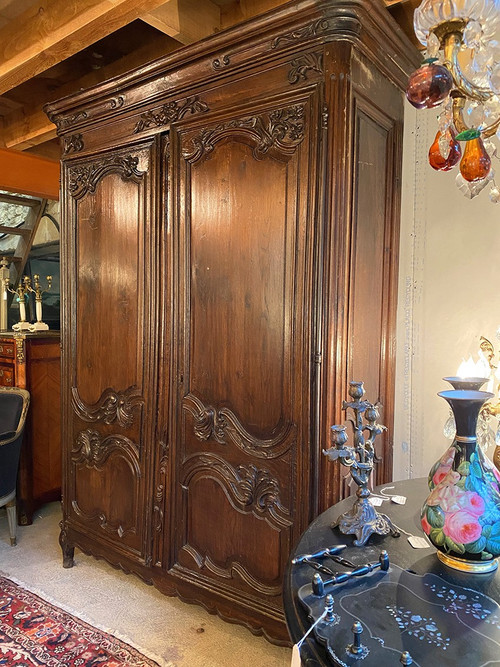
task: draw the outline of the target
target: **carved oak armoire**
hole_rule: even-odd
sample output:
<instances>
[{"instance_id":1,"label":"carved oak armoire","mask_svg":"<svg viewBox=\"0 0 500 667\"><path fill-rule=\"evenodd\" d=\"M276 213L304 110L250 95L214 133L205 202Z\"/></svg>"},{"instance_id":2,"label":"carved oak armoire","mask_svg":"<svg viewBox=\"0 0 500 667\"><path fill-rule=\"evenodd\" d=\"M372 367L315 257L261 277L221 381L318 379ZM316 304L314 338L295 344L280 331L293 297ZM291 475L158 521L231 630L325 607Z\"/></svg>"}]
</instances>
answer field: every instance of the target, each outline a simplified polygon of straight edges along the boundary
<instances>
[{"instance_id":1,"label":"carved oak armoire","mask_svg":"<svg viewBox=\"0 0 500 667\"><path fill-rule=\"evenodd\" d=\"M47 114L56 123L63 147L62 197L63 357L63 517L61 537L65 566L71 566L75 546L150 581L166 594L175 594L278 642L287 642L281 598L282 576L291 549L314 516L343 493L339 471L321 455L329 442L329 426L343 420L341 406L350 379L364 379L369 399L383 402L382 422L393 423L395 319L403 113L402 87L418 60L414 49L382 6L371 1L299 0L112 80L47 106ZM380 482L390 479L392 462L390 429L377 473Z\"/></svg>"}]
</instances>

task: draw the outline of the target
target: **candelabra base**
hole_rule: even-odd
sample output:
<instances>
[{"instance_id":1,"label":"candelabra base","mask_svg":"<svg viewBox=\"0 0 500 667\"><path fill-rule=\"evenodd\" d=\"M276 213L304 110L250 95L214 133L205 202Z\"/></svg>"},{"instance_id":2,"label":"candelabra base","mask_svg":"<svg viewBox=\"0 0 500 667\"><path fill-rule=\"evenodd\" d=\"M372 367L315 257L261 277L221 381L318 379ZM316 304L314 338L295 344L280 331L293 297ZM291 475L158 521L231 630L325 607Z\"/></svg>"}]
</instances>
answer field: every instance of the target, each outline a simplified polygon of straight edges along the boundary
<instances>
[{"instance_id":1,"label":"candelabra base","mask_svg":"<svg viewBox=\"0 0 500 667\"><path fill-rule=\"evenodd\" d=\"M49 329L49 327L46 323L40 322L37 321L29 326L29 331L32 332L40 331L44 331Z\"/></svg>"},{"instance_id":2,"label":"candelabra base","mask_svg":"<svg viewBox=\"0 0 500 667\"><path fill-rule=\"evenodd\" d=\"M371 535L376 534L384 536L390 534L394 537L399 537L400 533L386 514L379 514L367 499L358 497L355 502L351 510L340 516L334 524L332 524L332 529L338 527L341 533L356 535L355 546L364 546Z\"/></svg>"},{"instance_id":3,"label":"candelabra base","mask_svg":"<svg viewBox=\"0 0 500 667\"><path fill-rule=\"evenodd\" d=\"M11 328L15 331L29 331L30 327L31 326L29 322L25 321L21 321L16 323Z\"/></svg>"}]
</instances>

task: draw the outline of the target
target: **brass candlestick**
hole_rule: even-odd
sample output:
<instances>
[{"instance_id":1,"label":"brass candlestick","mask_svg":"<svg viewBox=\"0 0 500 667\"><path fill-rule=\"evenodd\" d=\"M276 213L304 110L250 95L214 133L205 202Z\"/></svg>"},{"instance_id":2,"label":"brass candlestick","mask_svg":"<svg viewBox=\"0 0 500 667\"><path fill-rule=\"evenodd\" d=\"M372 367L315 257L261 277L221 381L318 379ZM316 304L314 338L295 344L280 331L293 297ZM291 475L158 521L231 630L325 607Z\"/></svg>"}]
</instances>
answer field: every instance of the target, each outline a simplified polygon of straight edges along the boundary
<instances>
[{"instance_id":1,"label":"brass candlestick","mask_svg":"<svg viewBox=\"0 0 500 667\"><path fill-rule=\"evenodd\" d=\"M354 414L354 418L348 418L353 428L354 447L345 446L348 440L347 427L343 425L335 425L331 427L331 442L335 446L322 452L332 461L339 460L341 464L349 468L352 478L357 485L356 498L353 508L339 517L332 527L338 527L343 534L355 534L357 539L353 543L357 546L364 546L371 534L375 533L381 535L391 534L396 538L400 534L387 515L378 513L369 501L370 491L368 484L373 469L375 456L374 442L376 437L384 431L386 427L378 423L379 413L377 408L374 404L362 399L365 393L362 382L350 382L349 395L353 400L342 402L342 409L346 411L351 410Z\"/></svg>"},{"instance_id":2,"label":"brass candlestick","mask_svg":"<svg viewBox=\"0 0 500 667\"><path fill-rule=\"evenodd\" d=\"M19 305L20 314L20 318L19 322L15 323L12 328L15 331L25 331L29 330L30 326L29 322L26 321L26 295L29 290L30 279L25 276L23 280L19 282L18 288L11 288L8 277L4 279L4 287L9 292L16 295L16 299Z\"/></svg>"},{"instance_id":3,"label":"brass candlestick","mask_svg":"<svg viewBox=\"0 0 500 667\"><path fill-rule=\"evenodd\" d=\"M49 330L49 326L42 321L42 295L51 289L52 283L52 276L46 276L47 284L46 288L41 287L38 274L34 274L33 279L33 288L29 282L26 289L35 294L35 300L36 322L29 327L30 332L31 331Z\"/></svg>"}]
</instances>

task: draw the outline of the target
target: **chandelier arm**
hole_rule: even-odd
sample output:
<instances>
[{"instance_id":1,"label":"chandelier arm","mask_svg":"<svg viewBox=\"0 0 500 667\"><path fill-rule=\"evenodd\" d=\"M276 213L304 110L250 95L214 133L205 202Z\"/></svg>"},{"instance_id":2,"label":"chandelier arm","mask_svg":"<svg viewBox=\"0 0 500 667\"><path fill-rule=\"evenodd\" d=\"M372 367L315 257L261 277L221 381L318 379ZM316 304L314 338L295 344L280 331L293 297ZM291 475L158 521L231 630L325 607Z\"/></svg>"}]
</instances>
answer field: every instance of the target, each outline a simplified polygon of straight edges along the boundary
<instances>
[{"instance_id":1,"label":"chandelier arm","mask_svg":"<svg viewBox=\"0 0 500 667\"><path fill-rule=\"evenodd\" d=\"M495 122L485 128L481 130L481 134L486 138L488 138L494 136L500 126L500 116Z\"/></svg>"},{"instance_id":2,"label":"chandelier arm","mask_svg":"<svg viewBox=\"0 0 500 667\"><path fill-rule=\"evenodd\" d=\"M451 95L453 103L452 109L453 113L453 122L458 134L469 129L464 120L463 115L463 110L466 100L464 96L455 92ZM484 138L489 138L495 135L500 125L500 116L490 125L480 130L481 134Z\"/></svg>"},{"instance_id":3,"label":"chandelier arm","mask_svg":"<svg viewBox=\"0 0 500 667\"><path fill-rule=\"evenodd\" d=\"M451 32L444 35L442 42L444 51L444 65L451 73L455 84L458 90L465 95L473 99L480 101L487 101L492 95L490 88L480 87L469 81L462 71L458 59L458 55L462 41L462 35L458 32Z\"/></svg>"},{"instance_id":4,"label":"chandelier arm","mask_svg":"<svg viewBox=\"0 0 500 667\"><path fill-rule=\"evenodd\" d=\"M469 129L464 120L463 115L463 111L465 104L465 97L462 95L453 94L452 97L452 102L453 122L454 126L458 133L463 132Z\"/></svg>"}]
</instances>

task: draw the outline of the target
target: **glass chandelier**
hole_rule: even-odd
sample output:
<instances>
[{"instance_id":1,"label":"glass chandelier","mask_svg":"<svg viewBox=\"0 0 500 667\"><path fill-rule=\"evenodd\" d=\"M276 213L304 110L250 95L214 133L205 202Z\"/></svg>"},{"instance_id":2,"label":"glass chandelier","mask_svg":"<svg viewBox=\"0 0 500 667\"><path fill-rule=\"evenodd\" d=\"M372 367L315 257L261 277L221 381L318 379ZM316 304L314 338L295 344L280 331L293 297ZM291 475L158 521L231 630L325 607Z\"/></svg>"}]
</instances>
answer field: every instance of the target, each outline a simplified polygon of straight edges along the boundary
<instances>
[{"instance_id":1,"label":"glass chandelier","mask_svg":"<svg viewBox=\"0 0 500 667\"><path fill-rule=\"evenodd\" d=\"M426 57L421 67L410 76L406 95L410 103L418 109L442 106L438 119L437 135L429 150L429 164L438 171L448 171L459 164L456 182L461 191L471 199L488 186L490 198L495 203L500 202L500 190L494 179L493 159L498 159L496 142L500 136L500 0L424 0L414 13L414 27L417 38L426 48Z\"/></svg>"}]
</instances>

